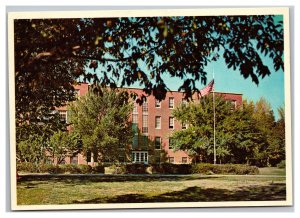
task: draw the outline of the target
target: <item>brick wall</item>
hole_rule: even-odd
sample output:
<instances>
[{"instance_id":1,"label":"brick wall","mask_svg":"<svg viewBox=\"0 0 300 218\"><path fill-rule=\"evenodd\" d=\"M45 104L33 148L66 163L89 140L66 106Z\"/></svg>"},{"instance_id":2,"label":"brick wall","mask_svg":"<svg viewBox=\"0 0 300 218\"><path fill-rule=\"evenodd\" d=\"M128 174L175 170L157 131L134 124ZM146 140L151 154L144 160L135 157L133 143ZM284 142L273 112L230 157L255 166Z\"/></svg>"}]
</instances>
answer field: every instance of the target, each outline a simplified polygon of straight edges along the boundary
<instances>
[{"instance_id":1,"label":"brick wall","mask_svg":"<svg viewBox=\"0 0 300 218\"><path fill-rule=\"evenodd\" d=\"M169 138L173 131L180 130L182 129L182 124L174 119L174 128L169 128L169 119L172 115L173 108L169 108L169 104L170 98L174 98L174 108L180 105L184 96L182 92L168 92L165 99L160 104L160 108L155 106L156 101L154 97L150 95L147 99L148 109L148 133L142 133L143 116L142 105L138 105L138 125L139 135L144 135L148 136L148 148L143 147L139 145L138 147L134 148L131 147L131 150L148 151L149 155L149 162L157 162L159 158L160 162L168 162L170 158L174 163L179 164L183 161L192 162L188 155L185 151L175 151L169 148ZM233 93L221 93L219 92L215 95L221 96L225 99L235 102L236 108L242 104L242 95ZM74 87L79 90L79 96L85 95L88 91L89 84L83 83ZM129 92L133 92L141 96L144 92L140 89L136 89L130 88L125 90ZM155 137L161 137L161 149L155 149ZM78 164L85 164L87 163L85 158L81 153L78 158ZM160 128L155 128L155 121L156 117L161 117L161 124ZM199 98L196 94L192 97L196 102ZM131 157L130 152L126 157ZM66 108L60 108L60 110L66 110ZM67 160L68 163L71 160Z\"/></svg>"}]
</instances>

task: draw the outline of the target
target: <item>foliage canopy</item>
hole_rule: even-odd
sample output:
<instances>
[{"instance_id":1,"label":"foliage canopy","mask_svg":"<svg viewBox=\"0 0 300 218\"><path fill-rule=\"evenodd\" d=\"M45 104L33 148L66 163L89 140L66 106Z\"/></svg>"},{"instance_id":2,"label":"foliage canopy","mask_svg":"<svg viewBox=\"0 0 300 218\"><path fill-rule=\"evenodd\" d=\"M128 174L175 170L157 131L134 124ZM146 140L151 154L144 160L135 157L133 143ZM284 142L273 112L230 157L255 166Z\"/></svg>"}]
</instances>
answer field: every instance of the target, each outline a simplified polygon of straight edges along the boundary
<instances>
[{"instance_id":1,"label":"foliage canopy","mask_svg":"<svg viewBox=\"0 0 300 218\"><path fill-rule=\"evenodd\" d=\"M163 78L167 75L183 79L179 90L184 91L188 97L198 90L194 82L198 80L205 84L207 73L204 68L209 62L214 61L221 55L224 57L227 67L239 70L243 78L251 78L254 83L258 84L258 77L264 77L270 74L270 69L262 62L262 56L267 56L272 59L275 70L283 69L283 23L274 21L274 16L200 16L192 17L185 16L181 17L149 17L69 19L16 19L14 24L15 60L16 101L17 122L23 125L29 122L32 124L41 122L41 119L49 114L55 107L59 107L74 99L74 89L72 85L79 80L86 80L104 86L110 86L111 88L129 86L135 83L140 83L147 95L153 95L159 100L164 99L168 88Z\"/></svg>"},{"instance_id":2,"label":"foliage canopy","mask_svg":"<svg viewBox=\"0 0 300 218\"><path fill-rule=\"evenodd\" d=\"M78 99L70 104L69 111L69 119L74 132L78 134L82 140L83 145L83 149L86 153L89 151L93 153L93 157L95 162L102 160L102 161L107 160L111 162L118 160L119 156L119 149L121 146L130 144L133 137L131 124L129 121L129 117L132 111L133 107L129 100L128 92L119 92L111 91L107 89L100 94L89 92L84 96L82 96Z\"/></svg>"}]
</instances>

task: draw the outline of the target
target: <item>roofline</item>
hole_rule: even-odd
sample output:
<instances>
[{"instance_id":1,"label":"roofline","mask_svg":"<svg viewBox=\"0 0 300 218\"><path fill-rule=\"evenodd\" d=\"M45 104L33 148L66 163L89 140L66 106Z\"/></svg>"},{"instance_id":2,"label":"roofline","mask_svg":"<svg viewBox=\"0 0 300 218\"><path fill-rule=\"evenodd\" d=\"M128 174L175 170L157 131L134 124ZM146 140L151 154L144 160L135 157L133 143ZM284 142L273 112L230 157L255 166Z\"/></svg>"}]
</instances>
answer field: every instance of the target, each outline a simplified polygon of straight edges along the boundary
<instances>
[{"instance_id":1,"label":"roofline","mask_svg":"<svg viewBox=\"0 0 300 218\"><path fill-rule=\"evenodd\" d=\"M126 87L116 87L119 89L124 89L135 90L139 90L143 91L143 88ZM241 93L229 92L225 92L215 91L215 93L225 94L240 95L244 95ZM167 92L184 93L183 91L172 90L170 91ZM88 86L92 85L92 84L85 82L81 82L76 85L84 84L87 84ZM199 92L201 90L200 88Z\"/></svg>"},{"instance_id":2,"label":"roofline","mask_svg":"<svg viewBox=\"0 0 300 218\"><path fill-rule=\"evenodd\" d=\"M244 95L242 93L228 92L223 92L215 91L215 93L227 94L238 95Z\"/></svg>"}]
</instances>

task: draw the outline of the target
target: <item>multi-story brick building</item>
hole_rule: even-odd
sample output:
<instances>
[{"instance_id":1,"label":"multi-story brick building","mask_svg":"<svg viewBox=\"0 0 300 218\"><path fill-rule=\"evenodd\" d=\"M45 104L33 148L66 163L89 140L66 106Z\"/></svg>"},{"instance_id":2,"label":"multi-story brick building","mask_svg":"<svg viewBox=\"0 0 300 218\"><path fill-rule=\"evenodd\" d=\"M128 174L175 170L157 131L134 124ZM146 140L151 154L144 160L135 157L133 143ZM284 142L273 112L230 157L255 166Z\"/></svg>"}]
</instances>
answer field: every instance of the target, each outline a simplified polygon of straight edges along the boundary
<instances>
[{"instance_id":1,"label":"multi-story brick building","mask_svg":"<svg viewBox=\"0 0 300 218\"><path fill-rule=\"evenodd\" d=\"M166 98L161 102L155 99L154 96L149 96L145 102L141 105L134 103L134 108L130 119L133 125L134 135L132 145L130 145L128 150L123 148L124 152L120 152L119 162L146 163L153 163L168 162L177 164L190 163L191 161L186 151L174 151L172 147L172 140L171 135L173 131L188 128L187 124L178 122L173 116L172 113L174 109L181 104L186 103L183 92L173 91L171 92L167 92ZM83 164L93 164L92 155L88 154L78 154L78 156L67 158L64 163ZM214 92L219 95L232 102L233 106L237 107L242 104L242 94ZM83 83L79 85L76 85L75 88L79 96L85 95L88 91L89 84ZM68 120L67 107L59 108L58 110L63 119ZM128 88L127 91L136 93L138 95L144 94L142 89L132 88ZM192 98L196 101L199 100L200 96L195 94Z\"/></svg>"}]
</instances>

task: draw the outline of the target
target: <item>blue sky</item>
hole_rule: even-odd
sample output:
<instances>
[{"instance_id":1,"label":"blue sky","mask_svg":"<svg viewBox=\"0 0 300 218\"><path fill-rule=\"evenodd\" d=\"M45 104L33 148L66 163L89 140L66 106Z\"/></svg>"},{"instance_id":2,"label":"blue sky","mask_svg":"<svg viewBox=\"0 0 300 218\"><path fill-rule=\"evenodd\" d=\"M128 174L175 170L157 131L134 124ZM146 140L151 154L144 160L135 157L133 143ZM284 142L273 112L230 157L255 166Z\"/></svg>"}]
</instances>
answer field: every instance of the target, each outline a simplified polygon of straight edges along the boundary
<instances>
[{"instance_id":1,"label":"blue sky","mask_svg":"<svg viewBox=\"0 0 300 218\"><path fill-rule=\"evenodd\" d=\"M284 106L284 74L282 70L275 72L272 62L269 58L263 58L263 62L268 66L271 72L271 76L267 76L263 79L259 77L259 84L258 86L254 83L250 77L246 79L242 76L238 70L228 69L225 63L225 59L221 56L217 62L213 62L208 65L205 69L207 73L207 84L213 79L213 69L215 73L215 91L222 92L230 92L243 94L243 99L258 101L262 96L270 103L275 115L276 119L278 118L278 114L277 110L280 106ZM172 78L164 76L166 83L171 90L177 90L182 83L180 79L176 78ZM200 89L206 86L198 82L198 88Z\"/></svg>"},{"instance_id":2,"label":"blue sky","mask_svg":"<svg viewBox=\"0 0 300 218\"><path fill-rule=\"evenodd\" d=\"M262 60L265 65L269 67L271 74L270 76L267 76L263 79L259 77L259 85L255 84L250 77L246 79L241 75L238 69L235 71L232 69L228 69L225 63L222 50L220 50L219 55L219 59L214 62L210 62L204 69L207 73L207 84L213 79L213 70L215 73L215 91L219 92L223 92L238 93L243 94L243 99L252 100L255 102L259 100L262 97L266 99L270 104L274 112L275 118L278 119L278 113L277 109L282 106L284 106L284 72L281 70L275 72L272 61L270 58L261 55ZM166 86L171 90L177 91L183 82L180 78L172 78L167 74L163 74L162 77L164 79ZM143 71L147 73L147 68L144 63L141 63L140 66ZM282 21L283 17L280 15L274 18L275 22ZM195 84L197 84L199 89L204 88L202 87L206 86L199 81ZM137 82L130 87L139 88L138 82Z\"/></svg>"}]
</instances>

